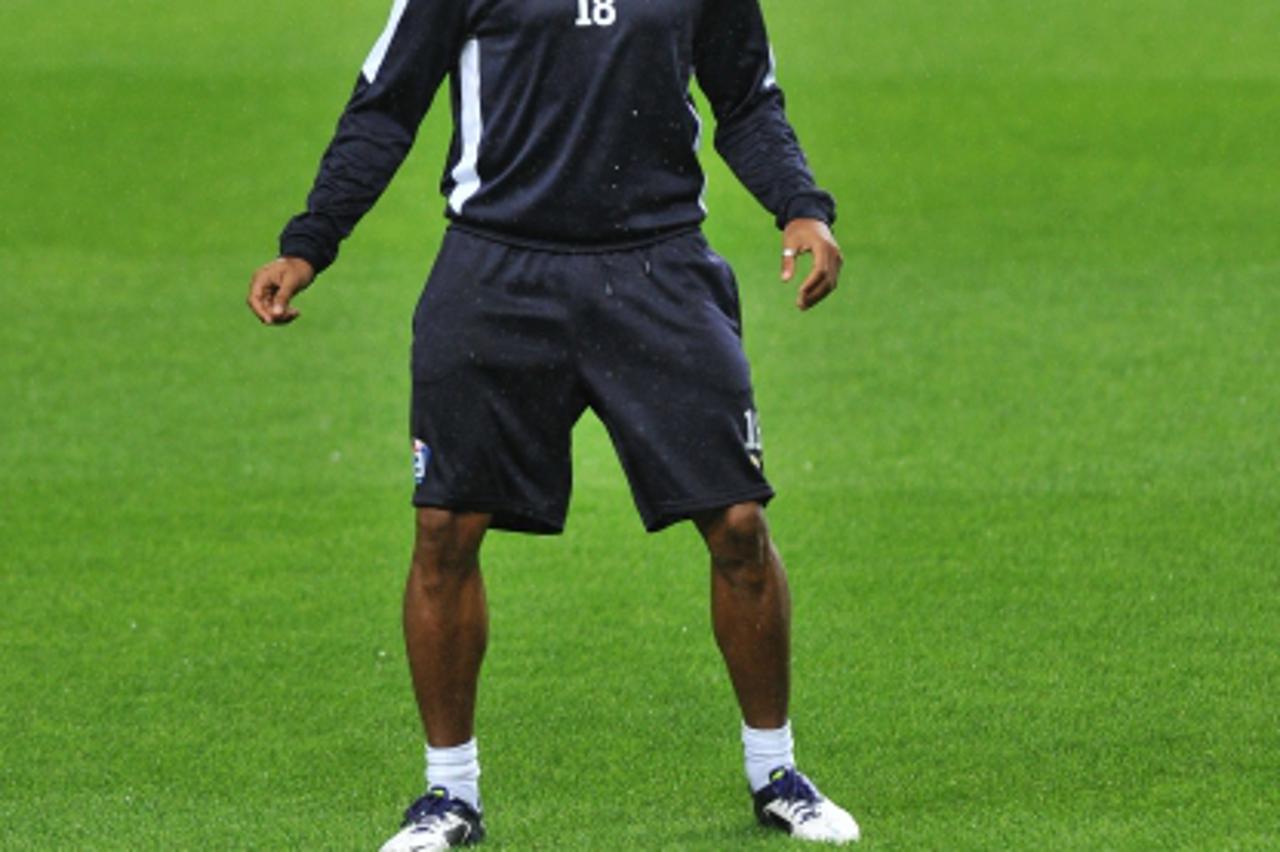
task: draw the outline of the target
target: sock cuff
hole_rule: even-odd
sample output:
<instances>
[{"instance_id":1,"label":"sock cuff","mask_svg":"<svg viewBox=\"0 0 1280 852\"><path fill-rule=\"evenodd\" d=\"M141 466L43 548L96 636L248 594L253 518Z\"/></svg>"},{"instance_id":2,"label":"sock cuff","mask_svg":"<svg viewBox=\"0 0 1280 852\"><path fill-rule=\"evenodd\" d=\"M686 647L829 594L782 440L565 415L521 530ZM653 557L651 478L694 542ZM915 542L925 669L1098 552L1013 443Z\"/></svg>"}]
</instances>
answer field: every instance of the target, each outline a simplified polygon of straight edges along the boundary
<instances>
[{"instance_id":1,"label":"sock cuff","mask_svg":"<svg viewBox=\"0 0 1280 852\"><path fill-rule=\"evenodd\" d=\"M772 729L755 729L742 722L742 740L744 747L752 751L777 752L791 752L795 747L790 720L780 728Z\"/></svg>"},{"instance_id":2,"label":"sock cuff","mask_svg":"<svg viewBox=\"0 0 1280 852\"><path fill-rule=\"evenodd\" d=\"M444 768L461 767L477 762L478 758L478 747L475 737L467 742L456 746L441 748L433 748L428 744L425 748L425 757L428 767Z\"/></svg>"}]
</instances>

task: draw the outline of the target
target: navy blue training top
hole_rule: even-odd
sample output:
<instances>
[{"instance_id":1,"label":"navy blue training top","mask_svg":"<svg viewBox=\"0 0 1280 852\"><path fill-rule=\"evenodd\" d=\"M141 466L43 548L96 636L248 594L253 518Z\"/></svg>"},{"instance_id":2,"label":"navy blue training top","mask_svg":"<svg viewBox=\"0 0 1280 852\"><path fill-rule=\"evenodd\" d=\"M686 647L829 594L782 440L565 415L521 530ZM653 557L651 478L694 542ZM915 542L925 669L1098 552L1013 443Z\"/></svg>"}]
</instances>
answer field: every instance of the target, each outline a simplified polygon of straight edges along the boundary
<instances>
[{"instance_id":1,"label":"navy blue training top","mask_svg":"<svg viewBox=\"0 0 1280 852\"><path fill-rule=\"evenodd\" d=\"M280 236L280 254L303 257L320 272L335 260L339 244L379 197L402 162L441 82L449 75L454 132L441 186L453 224L512 243L563 249L600 249L642 244L697 226L705 218L703 174L696 156L702 132L689 90L695 76L716 118L715 147L737 176L781 226L799 216L834 222L833 197L817 187L787 117L758 0L395 0L387 26L371 51L323 159L304 212L293 218Z\"/></svg>"}]
</instances>

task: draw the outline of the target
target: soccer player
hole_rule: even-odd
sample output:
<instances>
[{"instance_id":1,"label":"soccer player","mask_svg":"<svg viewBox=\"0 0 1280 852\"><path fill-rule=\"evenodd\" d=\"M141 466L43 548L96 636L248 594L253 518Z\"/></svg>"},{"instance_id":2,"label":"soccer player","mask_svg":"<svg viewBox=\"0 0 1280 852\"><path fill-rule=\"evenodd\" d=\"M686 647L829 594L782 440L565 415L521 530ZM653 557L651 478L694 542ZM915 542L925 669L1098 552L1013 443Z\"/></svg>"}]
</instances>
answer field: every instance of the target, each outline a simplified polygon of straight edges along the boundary
<instances>
[{"instance_id":1,"label":"soccer player","mask_svg":"<svg viewBox=\"0 0 1280 852\"><path fill-rule=\"evenodd\" d=\"M812 269L798 287L797 306L811 309L836 288L842 257L830 230L835 201L817 186L787 119L758 0L395 0L388 23L368 55L303 211L281 234L279 257L255 272L248 303L263 324L285 325L299 316L292 299L336 259L339 244L380 195L405 157L439 85L447 75L455 129L442 183L450 225L413 319L411 426L415 476L416 538L404 599L404 627L412 680L426 736L426 794L412 804L384 852L437 849L473 844L485 836L473 711L487 633L487 612L478 552L489 528L551 534L562 530L570 489L570 429L588 407L606 424L648 530L692 519L710 553L714 632L741 708L745 769L758 820L806 840L843 843L859 839L858 825L796 769L788 712L790 604L786 577L762 510L773 494L762 470L761 445L733 273L701 236L703 176L696 154L703 133L689 91L695 78L715 114L715 148L783 230L782 279L793 280L797 255L812 254Z\"/></svg>"}]
</instances>

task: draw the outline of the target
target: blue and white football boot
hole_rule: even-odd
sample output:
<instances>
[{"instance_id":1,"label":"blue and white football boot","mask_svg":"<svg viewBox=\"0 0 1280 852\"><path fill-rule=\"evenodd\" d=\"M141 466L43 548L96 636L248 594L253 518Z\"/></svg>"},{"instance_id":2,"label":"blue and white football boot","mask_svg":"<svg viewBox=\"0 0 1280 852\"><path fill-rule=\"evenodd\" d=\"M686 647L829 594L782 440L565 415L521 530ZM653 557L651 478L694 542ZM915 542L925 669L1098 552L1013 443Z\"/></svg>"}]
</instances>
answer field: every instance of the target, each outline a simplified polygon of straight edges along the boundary
<instances>
[{"instance_id":1,"label":"blue and white football boot","mask_svg":"<svg viewBox=\"0 0 1280 852\"><path fill-rule=\"evenodd\" d=\"M753 793L755 814L760 824L788 832L792 837L802 840L840 845L859 841L860 827L849 813L822 795L804 775L790 767L780 767L770 772L770 784Z\"/></svg>"},{"instance_id":2,"label":"blue and white football boot","mask_svg":"<svg viewBox=\"0 0 1280 852\"><path fill-rule=\"evenodd\" d=\"M481 813L464 801L451 796L444 787L434 786L418 799L406 810L400 831L381 846L381 852L430 852L480 843L485 834Z\"/></svg>"}]
</instances>

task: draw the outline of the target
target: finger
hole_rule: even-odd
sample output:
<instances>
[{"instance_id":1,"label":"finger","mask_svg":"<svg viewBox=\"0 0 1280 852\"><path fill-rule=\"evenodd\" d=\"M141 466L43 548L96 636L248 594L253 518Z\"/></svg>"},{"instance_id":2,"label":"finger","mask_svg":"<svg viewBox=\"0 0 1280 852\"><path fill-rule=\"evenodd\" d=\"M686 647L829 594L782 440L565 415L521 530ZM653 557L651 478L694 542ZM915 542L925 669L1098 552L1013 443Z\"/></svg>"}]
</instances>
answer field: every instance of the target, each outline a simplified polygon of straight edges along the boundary
<instances>
[{"instance_id":1,"label":"finger","mask_svg":"<svg viewBox=\"0 0 1280 852\"><path fill-rule=\"evenodd\" d=\"M798 306L801 311L808 311L824 300L833 292L835 288L830 286L829 282L821 282L803 293Z\"/></svg>"},{"instance_id":2,"label":"finger","mask_svg":"<svg viewBox=\"0 0 1280 852\"><path fill-rule=\"evenodd\" d=\"M797 267L797 258L802 255L807 254L812 250L806 243L795 241L786 241L782 253L782 280L787 283L794 278Z\"/></svg>"},{"instance_id":3,"label":"finger","mask_svg":"<svg viewBox=\"0 0 1280 852\"><path fill-rule=\"evenodd\" d=\"M803 310L807 310L820 302L836 289L838 282L838 264L836 256L831 252L819 248L815 253L813 268L799 289L797 296L797 305Z\"/></svg>"},{"instance_id":4,"label":"finger","mask_svg":"<svg viewBox=\"0 0 1280 852\"><path fill-rule=\"evenodd\" d=\"M251 281L250 289L247 301L249 307L262 322L268 324L272 323L271 302L277 286L271 268L265 267L258 270Z\"/></svg>"},{"instance_id":5,"label":"finger","mask_svg":"<svg viewBox=\"0 0 1280 852\"><path fill-rule=\"evenodd\" d=\"M828 271L815 266L798 290L797 297L797 306L802 310L807 310L815 305L829 294L834 288Z\"/></svg>"},{"instance_id":6,"label":"finger","mask_svg":"<svg viewBox=\"0 0 1280 852\"><path fill-rule=\"evenodd\" d=\"M301 279L286 266L278 278L278 284L271 294L269 309L270 314L276 323L286 323L296 318L300 313L291 306L291 300L301 288Z\"/></svg>"},{"instance_id":7,"label":"finger","mask_svg":"<svg viewBox=\"0 0 1280 852\"><path fill-rule=\"evenodd\" d=\"M788 245L783 248L782 254L781 277L782 281L789 282L793 277L795 273L797 249Z\"/></svg>"}]
</instances>

